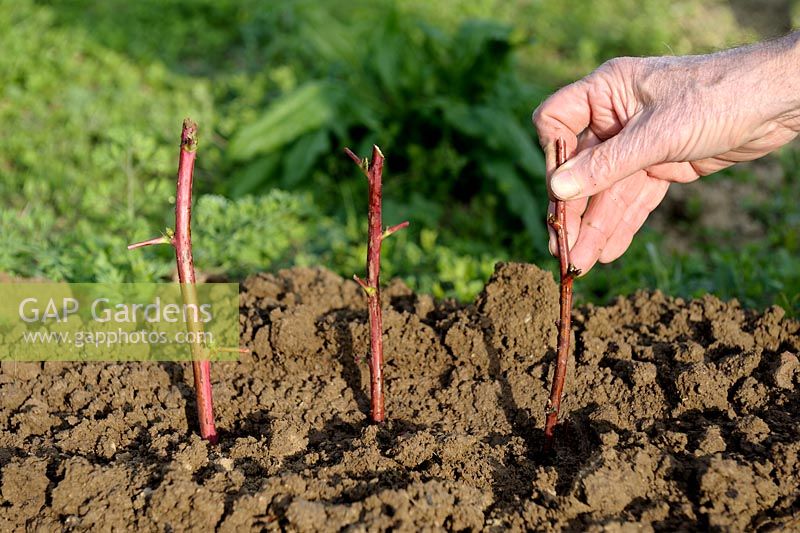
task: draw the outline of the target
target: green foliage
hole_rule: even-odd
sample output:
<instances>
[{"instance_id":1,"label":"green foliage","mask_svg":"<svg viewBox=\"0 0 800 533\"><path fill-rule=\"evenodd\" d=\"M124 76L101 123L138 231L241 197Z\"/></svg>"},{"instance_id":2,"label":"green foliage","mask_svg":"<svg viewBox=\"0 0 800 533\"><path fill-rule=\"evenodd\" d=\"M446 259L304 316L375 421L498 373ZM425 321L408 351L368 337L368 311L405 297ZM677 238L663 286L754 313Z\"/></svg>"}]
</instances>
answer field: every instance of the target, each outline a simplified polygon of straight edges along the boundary
<instances>
[{"instance_id":1,"label":"green foliage","mask_svg":"<svg viewBox=\"0 0 800 533\"><path fill-rule=\"evenodd\" d=\"M355 27L331 12L323 27L310 27L311 18L297 27L314 53L327 61L326 71L274 100L259 118L241 128L231 139L228 155L244 164L229 189L234 194L246 193L269 184L284 187L319 187L317 198L324 206L331 193L331 176L337 183L347 175L352 182L358 178L344 166L349 163L338 150L349 144L365 155L374 141L386 152L395 196L404 198L416 193L441 202L455 200L465 207L475 197L499 197L495 210L483 216L499 217L512 227L520 226L527 230L533 246L541 246L546 236L541 209L543 161L529 125L530 110L543 91L522 82L514 67L514 51L521 45L509 26L489 21L465 21L454 32L443 32L383 1L372 7L361 6L358 13L365 23ZM432 222L447 226L446 216Z\"/></svg>"},{"instance_id":2,"label":"green foliage","mask_svg":"<svg viewBox=\"0 0 800 533\"><path fill-rule=\"evenodd\" d=\"M792 315L800 317L800 205L794 200L800 193L800 180L796 175L800 154L797 150L785 149L779 154L784 168L777 170L777 176L768 180L760 173L755 175L745 167L736 167L722 176L703 178L710 180L718 179L735 180L743 185L750 180L764 194L762 199L754 198L737 208L746 216L759 221L765 230L763 237L744 242L740 235L702 229L695 218L702 209L702 198L690 198L686 203L689 220L683 228L688 251L668 253L664 239L653 230L646 230L635 239L631 247L622 258L610 265L600 266L574 285L580 301L602 299L615 294L630 294L643 287L656 288L668 294L694 298L710 292L724 299L736 298L746 306L760 308L775 304L780 305Z\"/></svg>"},{"instance_id":3,"label":"green foliage","mask_svg":"<svg viewBox=\"0 0 800 533\"><path fill-rule=\"evenodd\" d=\"M265 195L257 197L248 196L234 200L215 195L205 195L200 198L194 211L193 225L195 229L193 235L195 262L204 272L219 273L236 277L259 271L286 266L303 253L311 234L320 222L309 195L297 195L274 189Z\"/></svg>"},{"instance_id":4,"label":"green foliage","mask_svg":"<svg viewBox=\"0 0 800 533\"><path fill-rule=\"evenodd\" d=\"M583 0L561 0L557 2L527 2L514 5L507 3L501 16L517 21L519 30L533 36L533 45L526 59L526 67L549 80L568 83L589 73L606 60L620 56L676 55L705 52L740 44L756 37L739 28L731 10L719 2L700 2L692 0L596 0L587 3Z\"/></svg>"},{"instance_id":5,"label":"green foliage","mask_svg":"<svg viewBox=\"0 0 800 533\"><path fill-rule=\"evenodd\" d=\"M314 134L334 119L336 98L330 94L335 91L335 86L320 82L311 82L276 100L259 119L241 130L233 140L228 154L235 159L248 159L258 155L279 153L285 150L286 146L302 136L313 139L320 136ZM322 154L318 151L313 151L309 157L311 162ZM292 168L287 163L287 170ZM307 149L307 145L302 146Z\"/></svg>"},{"instance_id":6,"label":"green foliage","mask_svg":"<svg viewBox=\"0 0 800 533\"><path fill-rule=\"evenodd\" d=\"M627 295L643 288L657 289L669 295L688 297L697 297L710 293L724 299L736 298L747 307L763 308L773 304L782 306L793 316L800 316L800 274L797 257L784 249L773 249L764 243L754 243L743 246L710 247L704 250L700 247L688 253L671 255L662 253L662 240L653 231L646 231L636 239L624 257L611 265L600 266L574 284L578 302L605 300L617 294Z\"/></svg>"},{"instance_id":7,"label":"green foliage","mask_svg":"<svg viewBox=\"0 0 800 533\"><path fill-rule=\"evenodd\" d=\"M614 56L699 52L752 39L736 25L724 3L699 0L564 0L560 2L353 0L343 10L341 2L304 0L195 0L191 2L60 0L0 2L0 198L0 271L59 280L151 280L169 277L174 270L173 250L166 246L127 252L127 243L155 236L172 223L177 136L182 118L190 114L200 125L200 149L195 181L194 239L199 271L237 275L293 264L323 264L346 276L363 272L366 252L366 181L340 150L347 145L365 156L374 142L386 152L384 219L388 225L410 218L412 225L385 242L383 280L400 275L416 289L466 300L474 296L498 260L524 260L557 269L546 251L543 213L546 204L541 157L528 117L543 96ZM622 260L598 268L575 285L579 300L592 302L647 286L689 296L709 291L761 307L774 302L798 312L800 233L797 180L787 179L748 209L765 227L764 238L745 245L704 233L696 223L684 225L690 253L673 254L652 230L640 236ZM785 176L792 176L800 164L795 151L782 153ZM690 217L703 213L702 200L687 206Z\"/></svg>"},{"instance_id":8,"label":"green foliage","mask_svg":"<svg viewBox=\"0 0 800 533\"><path fill-rule=\"evenodd\" d=\"M65 31L55 27L53 12L34 7L29 1L0 3L0 41L0 87L3 91L0 106L0 197L2 201L0 270L26 275L78 281L99 280L147 279L164 274L164 269L125 254L126 239L133 237L135 227L148 227L150 220L160 220L165 212L153 198L168 198L175 186L155 178L174 174L177 149L176 133L184 113L191 113L201 120L207 118L211 100L205 84L190 84L156 64L139 68L115 53L93 44L83 31Z\"/></svg>"},{"instance_id":9,"label":"green foliage","mask_svg":"<svg viewBox=\"0 0 800 533\"><path fill-rule=\"evenodd\" d=\"M131 65L124 58L95 45L81 32L55 29L51 12L32 8L25 1L0 4L0 26L14 29L0 33L0 85L4 92L0 110L3 178L0 191L5 201L20 206L32 202L53 207L59 215L80 211L80 218L95 214L99 222L113 213L147 212L148 204L140 195L139 185L167 170L175 156L174 130L185 114L191 114L201 121L206 121L211 103L206 84L191 84L170 74L158 64L142 68ZM103 202L87 201L99 199L85 194L92 189L102 194Z\"/></svg>"},{"instance_id":10,"label":"green foliage","mask_svg":"<svg viewBox=\"0 0 800 533\"><path fill-rule=\"evenodd\" d=\"M384 242L382 249L381 272L382 281L400 276L414 290L430 294L440 298L453 297L463 301L471 300L481 289L492 273L495 262L509 258L504 252L499 251L493 256L483 248L480 252L475 252L475 242L452 241L444 245L439 235L433 230L424 228L416 233L405 229L396 233ZM307 245L307 251L312 253L299 264L315 264L304 262L310 260L339 266L338 270L345 274L363 274L366 264L366 238L367 224L366 217L354 217L348 222L324 220L315 228L316 237Z\"/></svg>"}]
</instances>

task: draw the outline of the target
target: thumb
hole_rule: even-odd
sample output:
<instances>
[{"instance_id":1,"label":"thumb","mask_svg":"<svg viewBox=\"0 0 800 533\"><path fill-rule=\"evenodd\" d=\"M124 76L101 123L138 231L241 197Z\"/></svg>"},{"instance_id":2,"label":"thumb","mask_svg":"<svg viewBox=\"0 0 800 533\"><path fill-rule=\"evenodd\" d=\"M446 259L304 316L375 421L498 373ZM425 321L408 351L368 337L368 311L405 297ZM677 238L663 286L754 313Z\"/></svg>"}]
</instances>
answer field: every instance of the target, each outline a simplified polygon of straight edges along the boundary
<instances>
[{"instance_id":1,"label":"thumb","mask_svg":"<svg viewBox=\"0 0 800 533\"><path fill-rule=\"evenodd\" d=\"M656 136L645 132L641 122L632 120L616 135L590 148L581 151L554 172L551 177L550 184L551 193L557 198L563 200L572 200L592 196L610 187L615 183L642 169L663 161L665 156L653 141Z\"/></svg>"}]
</instances>

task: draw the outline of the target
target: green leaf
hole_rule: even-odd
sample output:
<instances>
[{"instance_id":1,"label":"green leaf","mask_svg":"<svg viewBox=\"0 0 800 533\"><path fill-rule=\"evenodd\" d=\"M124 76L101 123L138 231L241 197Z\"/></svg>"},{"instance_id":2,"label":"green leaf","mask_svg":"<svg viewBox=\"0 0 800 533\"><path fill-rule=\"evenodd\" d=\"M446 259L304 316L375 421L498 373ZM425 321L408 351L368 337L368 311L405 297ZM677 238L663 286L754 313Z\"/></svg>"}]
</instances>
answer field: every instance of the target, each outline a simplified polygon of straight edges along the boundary
<instances>
[{"instance_id":1,"label":"green leaf","mask_svg":"<svg viewBox=\"0 0 800 533\"><path fill-rule=\"evenodd\" d=\"M281 186L288 189L296 186L306 178L317 161L322 155L330 150L330 143L327 130L318 130L305 135L298 140L289 150L286 155L283 162L283 174L281 178Z\"/></svg>"},{"instance_id":2,"label":"green leaf","mask_svg":"<svg viewBox=\"0 0 800 533\"><path fill-rule=\"evenodd\" d=\"M487 144L494 150L507 153L509 158L533 176L543 177L545 173L545 164L541 153L536 147L533 141L533 128L524 129L510 112L484 106L480 106L472 109L476 119L483 125Z\"/></svg>"},{"instance_id":3,"label":"green leaf","mask_svg":"<svg viewBox=\"0 0 800 533\"><path fill-rule=\"evenodd\" d=\"M477 116L473 108L462 101L445 97L438 98L431 102L432 107L440 109L443 115L445 122L457 131L469 137L478 138L485 134L485 125L479 116Z\"/></svg>"},{"instance_id":4,"label":"green leaf","mask_svg":"<svg viewBox=\"0 0 800 533\"><path fill-rule=\"evenodd\" d=\"M511 163L495 159L484 162L482 166L486 175L495 182L505 197L508 206L513 213L520 217L535 247L545 247L547 243L547 233L545 227L545 222L537 200L525 183L520 177Z\"/></svg>"},{"instance_id":5,"label":"green leaf","mask_svg":"<svg viewBox=\"0 0 800 533\"><path fill-rule=\"evenodd\" d=\"M462 24L454 37L452 48L455 52L455 58L460 67L467 71L472 71L474 76L479 79L494 76L497 70L503 66L503 62L508 56L512 46L511 39L511 27L504 24L492 21L478 20L471 20Z\"/></svg>"},{"instance_id":6,"label":"green leaf","mask_svg":"<svg viewBox=\"0 0 800 533\"><path fill-rule=\"evenodd\" d=\"M463 134L482 141L493 151L504 154L532 176L545 177L545 165L543 156L533 141L534 135L533 128L524 128L513 114L503 109L485 106L469 106L464 103L447 99L439 99L433 104L442 110L445 121L455 129Z\"/></svg>"},{"instance_id":7,"label":"green leaf","mask_svg":"<svg viewBox=\"0 0 800 533\"><path fill-rule=\"evenodd\" d=\"M259 187L267 183L270 177L274 172L280 161L280 154L271 154L258 159L247 165L233 176L230 180L232 184L230 188L230 194L236 198L255 192Z\"/></svg>"},{"instance_id":8,"label":"green leaf","mask_svg":"<svg viewBox=\"0 0 800 533\"><path fill-rule=\"evenodd\" d=\"M306 133L321 128L333 120L336 115L340 91L333 83L322 81L313 81L283 96L272 103L258 120L242 128L233 138L229 146L229 156L235 160L244 160L259 154L267 154L277 151Z\"/></svg>"}]
</instances>

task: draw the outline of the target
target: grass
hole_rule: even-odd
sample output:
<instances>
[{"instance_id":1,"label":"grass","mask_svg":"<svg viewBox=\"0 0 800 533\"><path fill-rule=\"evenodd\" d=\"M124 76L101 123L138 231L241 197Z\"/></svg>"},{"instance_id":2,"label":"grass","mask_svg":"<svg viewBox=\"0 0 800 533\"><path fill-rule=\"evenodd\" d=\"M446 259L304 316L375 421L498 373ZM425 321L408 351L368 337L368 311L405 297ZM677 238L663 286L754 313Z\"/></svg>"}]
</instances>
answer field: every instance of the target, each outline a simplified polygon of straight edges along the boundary
<instances>
[{"instance_id":1,"label":"grass","mask_svg":"<svg viewBox=\"0 0 800 533\"><path fill-rule=\"evenodd\" d=\"M509 2L462 0L447 6L413 0L352 3L352 13L343 13L331 2L196 1L191 3L52 1L0 2L0 151L0 271L22 276L75 281L135 281L170 277L174 267L168 251L151 249L139 254L125 254L125 244L150 236L154 227L167 227L173 194L177 128L187 114L199 122L201 134L196 181L196 258L200 271L237 276L292 265L322 264L346 276L363 270L366 184L339 151L344 143L359 149L378 141L387 154L385 219L411 219L412 227L385 243L383 277L400 276L416 289L442 297L473 298L498 260L524 260L557 269L544 244L544 186L528 114L545 94L614 55L699 52L754 38L740 29L722 3L606 0L587 6L585 2ZM744 243L706 232L702 223L703 198L690 197L682 207L689 215L674 223L686 245L674 252L665 236L647 228L621 260L597 269L576 284L577 302L603 301L644 287L689 297L709 292L756 307L778 304L800 315L800 208L797 204L799 155L794 148L780 153L781 177L767 182L747 168L714 179L737 179L769 190L743 207L763 230L762 238ZM301 125L303 105L283 118L277 113L291 95L325 107ZM376 16L388 13L380 34L371 33ZM276 138L275 125L294 125ZM416 76L420 56L428 71ZM316 153L311 164L302 154Z\"/></svg>"},{"instance_id":2,"label":"grass","mask_svg":"<svg viewBox=\"0 0 800 533\"><path fill-rule=\"evenodd\" d=\"M764 170L752 165L743 165L704 179L713 181L734 180L737 187L759 191L749 199L723 191L716 192L714 185L708 189L719 196L714 203L722 203L723 214L756 222L758 236L745 237L734 231L709 228L704 215L708 209L703 197L710 192L689 194L678 206L685 212L670 215L667 222L675 228L672 238L681 238L681 250L674 250L663 234L647 228L636 238L630 250L615 263L598 267L575 285L581 301L606 301L614 294L629 294L643 287L658 289L668 294L687 297L697 297L709 292L725 299L736 298L748 307L762 308L778 304L795 317L800 314L800 206L791 199L800 195L800 180L797 176L797 149L789 146L773 158L782 162L778 169L770 171L773 177L767 178Z\"/></svg>"}]
</instances>

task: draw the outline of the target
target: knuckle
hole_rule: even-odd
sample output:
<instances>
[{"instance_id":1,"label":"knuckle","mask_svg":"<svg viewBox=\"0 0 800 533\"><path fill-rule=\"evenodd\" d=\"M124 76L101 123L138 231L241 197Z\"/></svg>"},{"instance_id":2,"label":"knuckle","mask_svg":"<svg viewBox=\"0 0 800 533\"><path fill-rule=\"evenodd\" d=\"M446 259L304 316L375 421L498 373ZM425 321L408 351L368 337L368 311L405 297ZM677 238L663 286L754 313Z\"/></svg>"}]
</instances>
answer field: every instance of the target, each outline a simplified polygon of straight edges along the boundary
<instances>
[{"instance_id":1,"label":"knuckle","mask_svg":"<svg viewBox=\"0 0 800 533\"><path fill-rule=\"evenodd\" d=\"M532 123L536 131L540 146L545 149L550 140L553 135L553 125L547 116L548 104L549 99L540 104L533 112L531 116Z\"/></svg>"},{"instance_id":2,"label":"knuckle","mask_svg":"<svg viewBox=\"0 0 800 533\"><path fill-rule=\"evenodd\" d=\"M534 125L538 127L540 124L542 119L541 117L541 113L542 107L545 103L542 103L534 109L531 116L531 120Z\"/></svg>"},{"instance_id":3,"label":"knuckle","mask_svg":"<svg viewBox=\"0 0 800 533\"><path fill-rule=\"evenodd\" d=\"M631 233L635 233L652 210L646 206L643 199L643 201L638 201L633 205L624 211L620 223L624 225Z\"/></svg>"},{"instance_id":4,"label":"knuckle","mask_svg":"<svg viewBox=\"0 0 800 533\"><path fill-rule=\"evenodd\" d=\"M551 95L543 101L536 107L532 113L531 118L534 125L539 129L543 128L546 124L547 120L548 112L552 106L553 96L555 95Z\"/></svg>"},{"instance_id":5,"label":"knuckle","mask_svg":"<svg viewBox=\"0 0 800 533\"><path fill-rule=\"evenodd\" d=\"M627 71L634 67L636 63L640 61L640 58L624 57L616 57L606 61L600 68L605 70L609 70L614 72Z\"/></svg>"},{"instance_id":6,"label":"knuckle","mask_svg":"<svg viewBox=\"0 0 800 533\"><path fill-rule=\"evenodd\" d=\"M599 147L593 151L589 161L589 177L593 184L602 185L608 184L609 178L613 169L613 161L611 155L609 154L609 150Z\"/></svg>"},{"instance_id":7,"label":"knuckle","mask_svg":"<svg viewBox=\"0 0 800 533\"><path fill-rule=\"evenodd\" d=\"M615 69L620 62L620 57L616 57L605 61L600 67L600 69L607 69L611 70Z\"/></svg>"}]
</instances>

